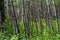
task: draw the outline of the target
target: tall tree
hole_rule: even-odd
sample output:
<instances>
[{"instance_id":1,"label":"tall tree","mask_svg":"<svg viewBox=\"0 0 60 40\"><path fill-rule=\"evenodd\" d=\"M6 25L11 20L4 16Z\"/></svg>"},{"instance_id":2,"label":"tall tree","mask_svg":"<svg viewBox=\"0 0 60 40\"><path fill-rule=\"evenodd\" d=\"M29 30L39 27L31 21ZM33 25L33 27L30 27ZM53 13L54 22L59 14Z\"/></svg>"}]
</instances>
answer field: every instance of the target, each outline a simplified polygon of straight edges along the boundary
<instances>
[{"instance_id":1,"label":"tall tree","mask_svg":"<svg viewBox=\"0 0 60 40\"><path fill-rule=\"evenodd\" d=\"M21 0L21 12L22 16L21 14L23 25L24 25L23 29L24 27L24 34L25 36L23 37L27 38L27 20L26 22L27 18L27 9L26 0Z\"/></svg>"},{"instance_id":2,"label":"tall tree","mask_svg":"<svg viewBox=\"0 0 60 40\"><path fill-rule=\"evenodd\" d=\"M13 28L14 30L14 34L18 34L19 32L19 30L16 17L15 14L15 12L13 2L12 0L8 0L8 6L10 14L12 21Z\"/></svg>"}]
</instances>

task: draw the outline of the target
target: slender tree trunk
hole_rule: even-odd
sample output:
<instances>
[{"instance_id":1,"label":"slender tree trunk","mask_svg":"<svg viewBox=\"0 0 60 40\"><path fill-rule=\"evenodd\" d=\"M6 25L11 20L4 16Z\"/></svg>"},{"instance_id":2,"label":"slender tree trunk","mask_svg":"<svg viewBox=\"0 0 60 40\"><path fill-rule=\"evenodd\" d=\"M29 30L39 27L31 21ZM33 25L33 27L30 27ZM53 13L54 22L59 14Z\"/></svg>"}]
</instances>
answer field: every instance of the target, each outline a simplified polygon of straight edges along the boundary
<instances>
[{"instance_id":1,"label":"slender tree trunk","mask_svg":"<svg viewBox=\"0 0 60 40\"><path fill-rule=\"evenodd\" d=\"M46 25L47 28L47 17L46 19L47 13L47 5L45 0L44 2L43 7L43 12L44 18Z\"/></svg>"},{"instance_id":2,"label":"slender tree trunk","mask_svg":"<svg viewBox=\"0 0 60 40\"><path fill-rule=\"evenodd\" d=\"M5 19L5 15L4 11L5 13L4 8L4 0L0 0L0 31L3 32L3 28L2 25Z\"/></svg>"},{"instance_id":3,"label":"slender tree trunk","mask_svg":"<svg viewBox=\"0 0 60 40\"><path fill-rule=\"evenodd\" d=\"M59 27L58 22L58 15L55 4L54 0L52 0L52 3L54 12L56 19L56 26L58 32L58 25Z\"/></svg>"},{"instance_id":4,"label":"slender tree trunk","mask_svg":"<svg viewBox=\"0 0 60 40\"><path fill-rule=\"evenodd\" d=\"M15 14L14 6L13 5L13 1L12 0L8 0L8 6L10 14L12 19L12 23L14 31L14 34L18 34L19 32L19 30L16 17Z\"/></svg>"},{"instance_id":5,"label":"slender tree trunk","mask_svg":"<svg viewBox=\"0 0 60 40\"><path fill-rule=\"evenodd\" d=\"M27 15L26 17L27 12L26 5L26 0L21 0L22 4L22 13L23 15L22 14L23 18L24 30L24 34L25 36L23 37L27 38L27 20L26 22L27 18ZM27 39L26 38L26 40L27 40Z\"/></svg>"},{"instance_id":6,"label":"slender tree trunk","mask_svg":"<svg viewBox=\"0 0 60 40\"><path fill-rule=\"evenodd\" d=\"M0 12L0 30L2 33L2 28L1 17L1 10Z\"/></svg>"},{"instance_id":7,"label":"slender tree trunk","mask_svg":"<svg viewBox=\"0 0 60 40\"><path fill-rule=\"evenodd\" d=\"M27 29L28 31L28 38L30 38L31 34L31 24L30 26L31 18L31 13L30 6L31 8L30 3L30 1L28 1L28 15L27 13L28 25Z\"/></svg>"}]
</instances>

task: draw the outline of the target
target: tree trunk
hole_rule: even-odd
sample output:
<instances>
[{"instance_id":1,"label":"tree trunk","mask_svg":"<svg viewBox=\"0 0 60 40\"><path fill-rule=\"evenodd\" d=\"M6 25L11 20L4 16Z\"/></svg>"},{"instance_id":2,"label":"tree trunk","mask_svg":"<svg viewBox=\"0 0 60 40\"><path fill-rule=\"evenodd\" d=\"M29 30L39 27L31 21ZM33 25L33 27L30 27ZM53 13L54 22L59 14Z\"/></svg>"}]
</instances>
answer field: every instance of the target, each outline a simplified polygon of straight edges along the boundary
<instances>
[{"instance_id":1,"label":"tree trunk","mask_svg":"<svg viewBox=\"0 0 60 40\"><path fill-rule=\"evenodd\" d=\"M2 25L5 19L5 15L4 11L5 13L4 8L4 0L0 0L0 31L4 32L3 31L3 29Z\"/></svg>"},{"instance_id":2,"label":"tree trunk","mask_svg":"<svg viewBox=\"0 0 60 40\"><path fill-rule=\"evenodd\" d=\"M8 0L8 6L10 14L12 21L13 28L14 30L14 34L18 34L19 32L19 30L16 17L15 14L14 6L13 5L13 1L12 0Z\"/></svg>"}]
</instances>

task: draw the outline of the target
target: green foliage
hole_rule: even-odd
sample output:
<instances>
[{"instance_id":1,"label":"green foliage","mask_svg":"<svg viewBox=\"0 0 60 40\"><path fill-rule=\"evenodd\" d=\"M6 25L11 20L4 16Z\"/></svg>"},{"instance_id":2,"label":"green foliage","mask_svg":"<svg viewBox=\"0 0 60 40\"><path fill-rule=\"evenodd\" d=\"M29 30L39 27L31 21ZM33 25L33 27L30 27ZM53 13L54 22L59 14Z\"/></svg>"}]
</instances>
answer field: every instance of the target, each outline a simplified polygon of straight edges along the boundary
<instances>
[{"instance_id":1,"label":"green foliage","mask_svg":"<svg viewBox=\"0 0 60 40\"><path fill-rule=\"evenodd\" d=\"M32 31L31 32L32 32L32 35L31 35L30 40L57 40L58 39L59 40L60 39L60 32L57 32L55 27L55 20L52 21L52 23L54 27L54 29L52 30L52 32L51 32L51 29L48 28L48 29L46 28L45 22L44 22L44 19L42 19L42 24L43 24L43 30L40 32L40 27L38 27L38 34L36 30L36 27L35 27L35 22L31 21L31 22L33 22L33 26L32 23L31 23L31 27L33 28L31 29ZM18 40L19 37L20 39L25 39L23 38L24 37L24 29L23 29L23 24L21 20L18 24L19 25L20 33L19 35L14 35L10 33L13 33L13 31L12 31L12 26L11 25L13 25L11 24L11 20L9 19L6 20L5 25L4 25L5 27L4 28L6 31L3 33L0 32L0 40ZM37 22L37 24L39 26L39 23ZM8 27L8 26L10 26ZM8 29L7 29L8 28Z\"/></svg>"}]
</instances>

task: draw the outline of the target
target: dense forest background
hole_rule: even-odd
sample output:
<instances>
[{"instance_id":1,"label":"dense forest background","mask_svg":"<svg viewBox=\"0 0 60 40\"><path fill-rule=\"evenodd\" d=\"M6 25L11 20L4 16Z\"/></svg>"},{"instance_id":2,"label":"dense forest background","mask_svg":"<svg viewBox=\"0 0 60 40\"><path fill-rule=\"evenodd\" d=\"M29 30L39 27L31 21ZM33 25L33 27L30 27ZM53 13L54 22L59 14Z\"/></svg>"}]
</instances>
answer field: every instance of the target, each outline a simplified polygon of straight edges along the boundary
<instances>
[{"instance_id":1,"label":"dense forest background","mask_svg":"<svg viewBox=\"0 0 60 40\"><path fill-rule=\"evenodd\" d=\"M0 3L0 40L59 40L60 38L60 0L1 0Z\"/></svg>"}]
</instances>

